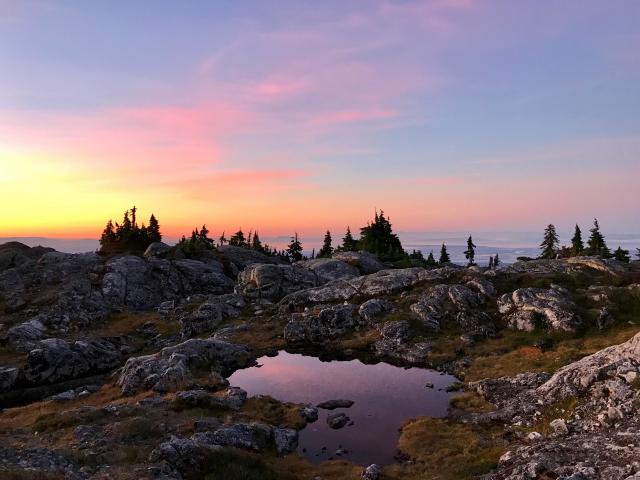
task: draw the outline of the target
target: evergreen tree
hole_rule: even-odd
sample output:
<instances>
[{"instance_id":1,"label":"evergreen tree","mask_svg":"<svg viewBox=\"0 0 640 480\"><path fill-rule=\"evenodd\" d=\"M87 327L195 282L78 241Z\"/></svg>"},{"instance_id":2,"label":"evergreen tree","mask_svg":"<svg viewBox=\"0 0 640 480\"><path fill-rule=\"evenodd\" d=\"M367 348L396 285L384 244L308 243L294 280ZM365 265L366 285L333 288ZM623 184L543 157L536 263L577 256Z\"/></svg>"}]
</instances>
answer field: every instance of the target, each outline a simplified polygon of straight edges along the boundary
<instances>
[{"instance_id":1,"label":"evergreen tree","mask_svg":"<svg viewBox=\"0 0 640 480\"><path fill-rule=\"evenodd\" d=\"M414 249L410 255L409 253L409 258L416 262L420 265L422 266L426 266L426 261L421 251L419 250Z\"/></svg>"},{"instance_id":2,"label":"evergreen tree","mask_svg":"<svg viewBox=\"0 0 640 480\"><path fill-rule=\"evenodd\" d=\"M149 221L149 226L147 227L148 237L150 242L159 242L163 239L160 231L160 227L159 223L154 214L151 214Z\"/></svg>"},{"instance_id":3,"label":"evergreen tree","mask_svg":"<svg viewBox=\"0 0 640 480\"><path fill-rule=\"evenodd\" d=\"M494 265L494 260L493 256L490 256L489 261L488 269L492 270Z\"/></svg>"},{"instance_id":4,"label":"evergreen tree","mask_svg":"<svg viewBox=\"0 0 640 480\"><path fill-rule=\"evenodd\" d=\"M346 233L342 240L343 240L341 249L344 251L356 251L357 249L357 242L353 237L349 227L348 225Z\"/></svg>"},{"instance_id":5,"label":"evergreen tree","mask_svg":"<svg viewBox=\"0 0 640 480\"><path fill-rule=\"evenodd\" d=\"M291 237L291 241L287 248L286 255L294 262L299 261L303 259L303 254L302 256L303 249L302 245L300 241L296 231L295 236Z\"/></svg>"},{"instance_id":6,"label":"evergreen tree","mask_svg":"<svg viewBox=\"0 0 640 480\"><path fill-rule=\"evenodd\" d=\"M253 236L251 244L251 248L256 251L263 253L265 253L265 250L263 246L259 237L259 235L257 229L253 235Z\"/></svg>"},{"instance_id":7,"label":"evergreen tree","mask_svg":"<svg viewBox=\"0 0 640 480\"><path fill-rule=\"evenodd\" d=\"M604 258L609 258L611 255L610 251L605 242L604 236L601 234L597 218L594 221L594 225L590 231L590 237L587 243L587 247L585 251L588 255L601 257Z\"/></svg>"},{"instance_id":8,"label":"evergreen tree","mask_svg":"<svg viewBox=\"0 0 640 480\"><path fill-rule=\"evenodd\" d=\"M630 257L629 252L630 251L622 249L619 245L618 248L614 251L613 256L616 260L627 263L631 262L630 261Z\"/></svg>"},{"instance_id":9,"label":"evergreen tree","mask_svg":"<svg viewBox=\"0 0 640 480\"><path fill-rule=\"evenodd\" d=\"M475 250L476 246L473 242L471 234L467 241L467 249L464 253L465 257L468 261L468 266L471 266L475 264L474 260L475 258Z\"/></svg>"},{"instance_id":10,"label":"evergreen tree","mask_svg":"<svg viewBox=\"0 0 640 480\"><path fill-rule=\"evenodd\" d=\"M220 246L224 245L228 243L228 240L225 235L225 231L224 230L219 238L219 244Z\"/></svg>"},{"instance_id":11,"label":"evergreen tree","mask_svg":"<svg viewBox=\"0 0 640 480\"><path fill-rule=\"evenodd\" d=\"M107 223L103 232L100 239L100 243L102 250L106 250L111 248L115 244L116 240L116 234L112 220L110 219Z\"/></svg>"},{"instance_id":12,"label":"evergreen tree","mask_svg":"<svg viewBox=\"0 0 640 480\"><path fill-rule=\"evenodd\" d=\"M143 223L140 227L137 223L137 209L135 206L131 209L124 212L122 224L114 224L110 219L105 227L100 239L101 253L142 252L148 247L150 243L161 240L161 236L157 219L152 215L150 219L150 226L148 227Z\"/></svg>"},{"instance_id":13,"label":"evergreen tree","mask_svg":"<svg viewBox=\"0 0 640 480\"><path fill-rule=\"evenodd\" d=\"M496 253L496 255L494 257L494 261L493 263L494 269L497 268L500 263L500 261L498 253Z\"/></svg>"},{"instance_id":14,"label":"evergreen tree","mask_svg":"<svg viewBox=\"0 0 640 480\"><path fill-rule=\"evenodd\" d=\"M311 259L315 259L316 258L315 249L314 247L312 250Z\"/></svg>"},{"instance_id":15,"label":"evergreen tree","mask_svg":"<svg viewBox=\"0 0 640 480\"><path fill-rule=\"evenodd\" d=\"M242 229L240 228L229 240L229 245L234 246L243 247L247 247L248 245Z\"/></svg>"},{"instance_id":16,"label":"evergreen tree","mask_svg":"<svg viewBox=\"0 0 640 480\"><path fill-rule=\"evenodd\" d=\"M439 260L438 264L443 265L447 264L452 262L449 255L447 251L446 245L443 242L441 249Z\"/></svg>"},{"instance_id":17,"label":"evergreen tree","mask_svg":"<svg viewBox=\"0 0 640 480\"><path fill-rule=\"evenodd\" d=\"M636 255L638 258L639 260L640 258L640 248L637 248L637 252Z\"/></svg>"},{"instance_id":18,"label":"evergreen tree","mask_svg":"<svg viewBox=\"0 0 640 480\"><path fill-rule=\"evenodd\" d=\"M136 215L138 209L137 209L135 205L134 205L131 210L131 218L132 228L135 229L137 228L137 224Z\"/></svg>"},{"instance_id":19,"label":"evergreen tree","mask_svg":"<svg viewBox=\"0 0 640 480\"><path fill-rule=\"evenodd\" d=\"M575 257L581 255L584 251L584 244L582 238L581 230L576 223L574 235L571 240L572 248L572 253Z\"/></svg>"},{"instance_id":20,"label":"evergreen tree","mask_svg":"<svg viewBox=\"0 0 640 480\"><path fill-rule=\"evenodd\" d=\"M327 230L324 239L322 248L319 251L317 257L320 258L331 258L333 251L332 242L332 238L329 230Z\"/></svg>"},{"instance_id":21,"label":"evergreen tree","mask_svg":"<svg viewBox=\"0 0 640 480\"><path fill-rule=\"evenodd\" d=\"M552 259L556 257L559 242L555 227L553 224L549 224L545 230L543 242L541 243L540 247L542 251L540 258L545 259Z\"/></svg>"},{"instance_id":22,"label":"evergreen tree","mask_svg":"<svg viewBox=\"0 0 640 480\"><path fill-rule=\"evenodd\" d=\"M380 258L384 260L396 260L406 256L398 236L392 232L392 226L389 220L385 216L382 210L379 214L376 212L373 222L368 224L366 227L361 228L361 237L358 244L359 249L375 254Z\"/></svg>"},{"instance_id":23,"label":"evergreen tree","mask_svg":"<svg viewBox=\"0 0 640 480\"><path fill-rule=\"evenodd\" d=\"M437 264L432 251L431 250L426 260L426 263L427 267L435 267Z\"/></svg>"}]
</instances>

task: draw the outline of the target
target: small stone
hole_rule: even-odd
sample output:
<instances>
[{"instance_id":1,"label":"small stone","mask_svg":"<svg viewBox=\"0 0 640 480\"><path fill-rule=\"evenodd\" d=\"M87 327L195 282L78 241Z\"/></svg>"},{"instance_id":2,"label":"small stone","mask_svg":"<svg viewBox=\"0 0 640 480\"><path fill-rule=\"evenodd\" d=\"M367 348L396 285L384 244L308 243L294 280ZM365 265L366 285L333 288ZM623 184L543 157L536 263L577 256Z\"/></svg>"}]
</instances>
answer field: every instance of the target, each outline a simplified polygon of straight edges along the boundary
<instances>
[{"instance_id":1,"label":"small stone","mask_svg":"<svg viewBox=\"0 0 640 480\"><path fill-rule=\"evenodd\" d=\"M568 428L565 421L562 419L558 418L549 423L551 424L550 425L556 435L567 435L569 432Z\"/></svg>"},{"instance_id":2,"label":"small stone","mask_svg":"<svg viewBox=\"0 0 640 480\"><path fill-rule=\"evenodd\" d=\"M372 464L365 468L365 469L362 474L362 478L365 480L377 480L381 478L382 473L382 469L376 464Z\"/></svg>"},{"instance_id":3,"label":"small stone","mask_svg":"<svg viewBox=\"0 0 640 480\"><path fill-rule=\"evenodd\" d=\"M538 432L534 432L536 431L532 432L527 435L527 439L531 441L536 441L541 439L542 437L542 435Z\"/></svg>"}]
</instances>

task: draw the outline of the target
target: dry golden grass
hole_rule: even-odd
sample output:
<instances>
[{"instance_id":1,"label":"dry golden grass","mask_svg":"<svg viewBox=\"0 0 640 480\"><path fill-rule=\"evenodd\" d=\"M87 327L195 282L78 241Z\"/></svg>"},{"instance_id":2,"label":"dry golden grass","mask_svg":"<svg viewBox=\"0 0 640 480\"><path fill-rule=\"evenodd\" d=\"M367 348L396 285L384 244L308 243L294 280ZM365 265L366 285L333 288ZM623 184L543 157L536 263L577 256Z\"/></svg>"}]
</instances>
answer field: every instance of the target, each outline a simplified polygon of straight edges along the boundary
<instances>
[{"instance_id":1,"label":"dry golden grass","mask_svg":"<svg viewBox=\"0 0 640 480\"><path fill-rule=\"evenodd\" d=\"M298 405L289 403L284 403L267 396L249 398L240 411L241 414L246 416L253 420L255 420L278 426L296 428L302 428L306 423L301 415L300 409Z\"/></svg>"},{"instance_id":2,"label":"dry golden grass","mask_svg":"<svg viewBox=\"0 0 640 480\"><path fill-rule=\"evenodd\" d=\"M547 372L552 373L561 367L609 346L618 344L628 340L640 330L638 325L623 324L602 332L594 332L587 336L575 338L558 339L550 350L545 351L529 346L518 346L516 341L523 335L518 332L505 332L501 338L489 339L479 344L470 352L474 358L472 364L465 372L465 380L469 381L504 376L512 376L522 372Z\"/></svg>"},{"instance_id":3,"label":"dry golden grass","mask_svg":"<svg viewBox=\"0 0 640 480\"><path fill-rule=\"evenodd\" d=\"M420 417L405 423L399 441L399 450L416 461L412 464L401 464L387 466L384 471L388 478L408 480L413 479L435 479L448 480L467 479L488 472L496 466L499 458L504 450L504 442L500 439L501 429L485 428L426 417Z\"/></svg>"}]
</instances>

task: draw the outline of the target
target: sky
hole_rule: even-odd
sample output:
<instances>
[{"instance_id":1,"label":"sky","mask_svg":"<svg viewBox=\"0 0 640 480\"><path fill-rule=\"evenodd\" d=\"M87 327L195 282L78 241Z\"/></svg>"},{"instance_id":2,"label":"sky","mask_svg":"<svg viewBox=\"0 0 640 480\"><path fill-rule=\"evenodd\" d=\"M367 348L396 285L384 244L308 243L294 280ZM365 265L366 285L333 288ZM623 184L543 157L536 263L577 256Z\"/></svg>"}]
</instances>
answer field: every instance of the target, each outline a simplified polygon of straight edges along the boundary
<instances>
[{"instance_id":1,"label":"sky","mask_svg":"<svg viewBox=\"0 0 640 480\"><path fill-rule=\"evenodd\" d=\"M597 216L604 233L640 233L640 2L633 0L518 0L206 1L0 1L0 236L97 237L108 219L120 220L125 209L137 205L139 218L156 214L166 235L177 237L204 223L214 232L257 229L264 235L318 235L326 229L341 233L350 225L355 231L382 208L398 231L498 232L541 231L550 222L566 233L578 222L586 230Z\"/></svg>"}]
</instances>

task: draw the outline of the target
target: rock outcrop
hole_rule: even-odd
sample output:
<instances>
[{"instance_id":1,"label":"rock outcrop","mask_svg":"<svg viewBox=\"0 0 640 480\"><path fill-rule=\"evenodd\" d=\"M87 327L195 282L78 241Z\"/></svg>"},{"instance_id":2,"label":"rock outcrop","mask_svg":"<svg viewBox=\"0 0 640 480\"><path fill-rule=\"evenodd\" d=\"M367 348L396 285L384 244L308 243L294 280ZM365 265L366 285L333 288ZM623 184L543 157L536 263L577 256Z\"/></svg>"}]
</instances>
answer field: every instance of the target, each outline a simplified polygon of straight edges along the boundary
<instances>
[{"instance_id":1,"label":"rock outcrop","mask_svg":"<svg viewBox=\"0 0 640 480\"><path fill-rule=\"evenodd\" d=\"M243 297L237 294L227 294L225 295L209 296L207 300L194 309L180 314L178 318L181 328L181 332L182 338L190 338L205 333L214 331L223 321L229 318L234 318L240 315L242 309L246 307L246 303Z\"/></svg>"},{"instance_id":2,"label":"rock outcrop","mask_svg":"<svg viewBox=\"0 0 640 480\"><path fill-rule=\"evenodd\" d=\"M369 298L393 294L412 287L422 282L445 280L457 271L451 267L429 270L422 268L416 267L407 269L383 270L376 273L362 276L347 280L332 281L320 287L311 288L292 293L282 299L281 304L285 306L297 307L314 304L349 300L356 297Z\"/></svg>"},{"instance_id":3,"label":"rock outcrop","mask_svg":"<svg viewBox=\"0 0 640 480\"><path fill-rule=\"evenodd\" d=\"M233 369L249 365L249 354L245 347L221 341L210 339L191 339L174 346L166 347L156 354L129 358L123 368L117 383L121 388L124 395L131 395L144 390L152 390L160 392L176 391L198 386L189 367L197 366L210 368L217 372L224 374ZM213 379L218 383L219 379Z\"/></svg>"},{"instance_id":4,"label":"rock outcrop","mask_svg":"<svg viewBox=\"0 0 640 480\"><path fill-rule=\"evenodd\" d=\"M78 340L72 343L56 338L51 338L39 342L36 348L29 352L23 374L28 385L38 385L49 384L108 371L120 365L125 354L131 352L123 338L110 338Z\"/></svg>"},{"instance_id":5,"label":"rock outcrop","mask_svg":"<svg viewBox=\"0 0 640 480\"><path fill-rule=\"evenodd\" d=\"M564 288L552 284L551 289L529 288L520 288L509 294L504 294L498 301L498 306L500 313L504 314L509 327L518 330L533 331L539 324L551 331L573 331L579 320L575 313L575 305Z\"/></svg>"},{"instance_id":6,"label":"rock outcrop","mask_svg":"<svg viewBox=\"0 0 640 480\"><path fill-rule=\"evenodd\" d=\"M300 262L296 264L316 273L317 278L317 285L325 284L331 281L340 280L344 280L356 277L360 275L359 271L355 266L335 258L319 258Z\"/></svg>"},{"instance_id":7,"label":"rock outcrop","mask_svg":"<svg viewBox=\"0 0 640 480\"><path fill-rule=\"evenodd\" d=\"M358 322L358 318L356 315L357 306L352 304L343 304L301 313L294 313L291 319L285 327L284 332L284 337L287 342L292 343L299 343L303 342L320 344L343 335L350 329L356 326Z\"/></svg>"},{"instance_id":8,"label":"rock outcrop","mask_svg":"<svg viewBox=\"0 0 640 480\"><path fill-rule=\"evenodd\" d=\"M248 298L257 299L278 300L287 295L297 291L312 288L318 285L318 277L312 271L298 264L288 265L256 264L248 267L239 273L236 291Z\"/></svg>"},{"instance_id":9,"label":"rock outcrop","mask_svg":"<svg viewBox=\"0 0 640 480\"><path fill-rule=\"evenodd\" d=\"M388 268L385 264L378 259L375 255L368 252L339 252L333 255L333 259L338 260L353 266L358 269L359 272L364 275L375 273L381 270L384 270Z\"/></svg>"}]
</instances>

